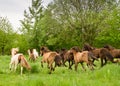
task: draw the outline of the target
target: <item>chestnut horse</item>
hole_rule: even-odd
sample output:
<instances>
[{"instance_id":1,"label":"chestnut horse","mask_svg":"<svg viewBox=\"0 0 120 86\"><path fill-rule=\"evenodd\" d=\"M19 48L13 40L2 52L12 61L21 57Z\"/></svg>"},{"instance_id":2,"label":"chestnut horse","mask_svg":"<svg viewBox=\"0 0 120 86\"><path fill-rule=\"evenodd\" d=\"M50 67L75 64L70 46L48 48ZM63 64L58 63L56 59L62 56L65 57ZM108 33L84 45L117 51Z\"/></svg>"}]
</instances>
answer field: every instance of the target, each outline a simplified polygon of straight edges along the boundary
<instances>
[{"instance_id":1,"label":"chestnut horse","mask_svg":"<svg viewBox=\"0 0 120 86\"><path fill-rule=\"evenodd\" d=\"M107 60L111 61L112 63L116 63L115 62L112 55L111 54L106 48L94 48L92 47L88 44L84 44L83 50L87 50L93 53L95 57L102 59L101 60L101 67L102 67L107 64ZM93 63L94 61L96 59L93 59ZM104 61L106 62L103 62Z\"/></svg>"},{"instance_id":2,"label":"chestnut horse","mask_svg":"<svg viewBox=\"0 0 120 86\"><path fill-rule=\"evenodd\" d=\"M75 64L75 71L77 71L78 63L81 63L83 69L86 70L83 64L85 62L90 69L93 70L94 68L93 67L92 60L91 59L95 57L91 56L91 54L87 51L85 51L79 52L77 48L76 50L76 47L73 47L69 50L73 53Z\"/></svg>"},{"instance_id":3,"label":"chestnut horse","mask_svg":"<svg viewBox=\"0 0 120 86\"><path fill-rule=\"evenodd\" d=\"M48 64L48 68L50 68L50 72L48 73L50 73L55 70L56 65L57 66L61 66L62 62L60 61L62 61L61 57L57 52L51 51L46 47L44 46L42 46L40 50L40 53L42 56L43 57L41 61L41 65L43 68L43 63L47 63ZM53 65L54 61L55 63L54 68Z\"/></svg>"},{"instance_id":4,"label":"chestnut horse","mask_svg":"<svg viewBox=\"0 0 120 86\"><path fill-rule=\"evenodd\" d=\"M21 69L21 76L23 72L23 67L27 69L31 69L30 65L28 63L23 54L17 54L15 55L11 58L11 61L9 65L10 70L15 71L16 71L18 63L19 65L20 63Z\"/></svg>"}]
</instances>

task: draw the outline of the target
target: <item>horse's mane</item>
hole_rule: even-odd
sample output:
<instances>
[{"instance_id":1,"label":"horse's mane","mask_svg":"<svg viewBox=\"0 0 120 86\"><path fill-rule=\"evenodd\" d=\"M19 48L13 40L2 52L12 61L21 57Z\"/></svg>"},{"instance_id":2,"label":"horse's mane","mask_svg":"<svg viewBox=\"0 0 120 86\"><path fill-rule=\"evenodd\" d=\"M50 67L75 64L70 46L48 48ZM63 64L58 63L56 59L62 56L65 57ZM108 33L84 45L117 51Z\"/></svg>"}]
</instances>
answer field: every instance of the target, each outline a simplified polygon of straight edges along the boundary
<instances>
[{"instance_id":1,"label":"horse's mane","mask_svg":"<svg viewBox=\"0 0 120 86\"><path fill-rule=\"evenodd\" d=\"M110 45L106 45L103 47L109 49L107 50L111 50L116 49Z\"/></svg>"},{"instance_id":2,"label":"horse's mane","mask_svg":"<svg viewBox=\"0 0 120 86\"><path fill-rule=\"evenodd\" d=\"M75 46L71 48L77 52L81 52L81 50L78 46Z\"/></svg>"},{"instance_id":3,"label":"horse's mane","mask_svg":"<svg viewBox=\"0 0 120 86\"><path fill-rule=\"evenodd\" d=\"M47 48L49 47L42 46L40 49L42 51L47 52L51 51Z\"/></svg>"},{"instance_id":4,"label":"horse's mane","mask_svg":"<svg viewBox=\"0 0 120 86\"><path fill-rule=\"evenodd\" d=\"M87 43L85 43L83 47L83 50L88 50L88 51L92 50L92 47Z\"/></svg>"}]
</instances>

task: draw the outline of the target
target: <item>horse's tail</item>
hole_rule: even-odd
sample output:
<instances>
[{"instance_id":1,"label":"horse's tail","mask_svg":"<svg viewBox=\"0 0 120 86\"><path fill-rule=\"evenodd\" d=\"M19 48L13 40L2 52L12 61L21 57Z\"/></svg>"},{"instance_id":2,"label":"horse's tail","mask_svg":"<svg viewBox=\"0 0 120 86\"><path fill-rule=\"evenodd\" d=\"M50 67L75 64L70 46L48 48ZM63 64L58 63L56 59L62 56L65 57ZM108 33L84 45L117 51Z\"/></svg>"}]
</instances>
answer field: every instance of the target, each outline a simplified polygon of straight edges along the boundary
<instances>
[{"instance_id":1,"label":"horse's tail","mask_svg":"<svg viewBox=\"0 0 120 86\"><path fill-rule=\"evenodd\" d=\"M28 69L31 69L31 67L28 63L24 56L22 55L20 55L18 59L21 65L22 66Z\"/></svg>"},{"instance_id":2,"label":"horse's tail","mask_svg":"<svg viewBox=\"0 0 120 86\"><path fill-rule=\"evenodd\" d=\"M94 56L92 52L88 52L88 55L90 58L98 61L98 58Z\"/></svg>"},{"instance_id":3,"label":"horse's tail","mask_svg":"<svg viewBox=\"0 0 120 86\"><path fill-rule=\"evenodd\" d=\"M60 66L63 64L62 61L62 57L60 55L56 55L54 60L57 65Z\"/></svg>"}]
</instances>

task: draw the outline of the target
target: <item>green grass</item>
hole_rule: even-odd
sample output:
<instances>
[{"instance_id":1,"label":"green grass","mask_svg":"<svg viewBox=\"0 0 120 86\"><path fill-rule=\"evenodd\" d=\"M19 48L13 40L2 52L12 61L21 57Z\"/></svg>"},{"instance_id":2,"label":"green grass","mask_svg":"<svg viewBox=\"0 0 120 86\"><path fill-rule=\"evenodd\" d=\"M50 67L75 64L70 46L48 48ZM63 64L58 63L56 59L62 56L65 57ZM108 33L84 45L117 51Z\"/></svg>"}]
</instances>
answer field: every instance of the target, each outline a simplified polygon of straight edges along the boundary
<instances>
[{"instance_id":1,"label":"green grass","mask_svg":"<svg viewBox=\"0 0 120 86\"><path fill-rule=\"evenodd\" d=\"M47 68L45 64L43 69L42 67L41 69L41 65L40 63L41 57L35 62L30 62L29 60L30 66L31 64L32 70L30 71L24 70L24 72L22 76L20 74L20 68L19 66L16 72L11 72L9 69L10 56L0 56L0 86L120 86L120 65L116 64L114 64L110 63L105 66L102 68L100 68L100 62L96 62L97 66L94 71L90 71L86 66L87 70L88 71L83 71L80 64L79 66L78 64L78 70L76 73L74 70L74 65L72 66L73 70L68 70L68 68L66 67L57 67L54 72L51 73L53 74L48 74L49 70Z\"/></svg>"}]
</instances>

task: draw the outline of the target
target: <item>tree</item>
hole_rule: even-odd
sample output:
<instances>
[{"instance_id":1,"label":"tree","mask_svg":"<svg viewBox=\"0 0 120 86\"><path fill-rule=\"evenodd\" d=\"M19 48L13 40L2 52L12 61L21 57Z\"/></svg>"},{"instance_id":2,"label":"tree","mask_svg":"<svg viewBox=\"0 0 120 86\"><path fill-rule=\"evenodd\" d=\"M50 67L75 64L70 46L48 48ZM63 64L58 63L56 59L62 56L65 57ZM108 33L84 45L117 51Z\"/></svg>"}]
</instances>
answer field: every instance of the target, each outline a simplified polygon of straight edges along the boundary
<instances>
[{"instance_id":1,"label":"tree","mask_svg":"<svg viewBox=\"0 0 120 86\"><path fill-rule=\"evenodd\" d=\"M69 32L74 34L67 35L67 37L75 37L72 39L76 39L72 42L76 41L78 45L82 45L83 43L87 42L91 44L93 44L93 42L98 35L98 34L102 29L100 28L105 20L108 16L109 15L109 11L115 7L117 3L116 0L110 0L112 1L104 0L91 0L93 1L89 0L54 0L53 7L54 5L53 11L52 9L53 16L57 21L61 23L60 25L62 25L64 29L63 30L69 31ZM69 30L66 30L67 29Z\"/></svg>"},{"instance_id":2,"label":"tree","mask_svg":"<svg viewBox=\"0 0 120 86\"><path fill-rule=\"evenodd\" d=\"M32 5L33 6L29 7L28 13L25 9L24 13L24 17L25 17L22 21L21 19L23 33L24 33L27 39L30 46L30 47L35 48L39 48L39 36L41 29L42 28L38 27L38 24L43 16L42 13L43 11L42 0L32 0Z\"/></svg>"},{"instance_id":3,"label":"tree","mask_svg":"<svg viewBox=\"0 0 120 86\"><path fill-rule=\"evenodd\" d=\"M5 50L7 50L7 51L11 49L9 49L11 42L12 44L13 34L13 30L11 25L9 21L6 17L4 18L5 17L0 17L0 50L2 53L0 54L4 55L5 54Z\"/></svg>"}]
</instances>

